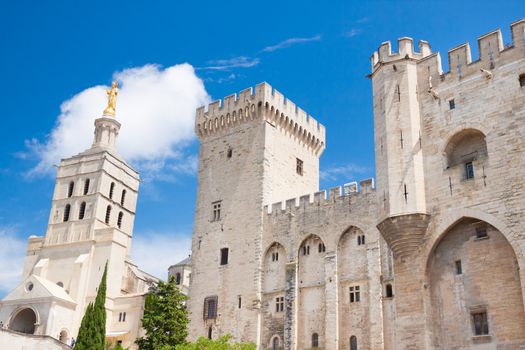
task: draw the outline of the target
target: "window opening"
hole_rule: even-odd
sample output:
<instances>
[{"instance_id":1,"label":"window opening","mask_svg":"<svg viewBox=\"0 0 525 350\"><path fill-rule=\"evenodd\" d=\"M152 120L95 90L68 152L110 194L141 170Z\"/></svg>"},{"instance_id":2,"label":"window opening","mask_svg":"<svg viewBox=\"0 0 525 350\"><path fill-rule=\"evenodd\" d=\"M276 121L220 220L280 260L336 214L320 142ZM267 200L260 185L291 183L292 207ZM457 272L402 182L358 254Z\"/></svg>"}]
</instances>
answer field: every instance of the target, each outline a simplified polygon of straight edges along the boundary
<instances>
[{"instance_id":1,"label":"window opening","mask_svg":"<svg viewBox=\"0 0 525 350\"><path fill-rule=\"evenodd\" d=\"M70 204L66 204L64 211L63 221L65 222L69 221L70 211L71 209L71 205Z\"/></svg>"},{"instance_id":2,"label":"window opening","mask_svg":"<svg viewBox=\"0 0 525 350\"><path fill-rule=\"evenodd\" d=\"M84 189L83 194L86 195L88 194L89 190L90 183L90 179L88 179L90 178L86 179L84 185Z\"/></svg>"},{"instance_id":3,"label":"window opening","mask_svg":"<svg viewBox=\"0 0 525 350\"><path fill-rule=\"evenodd\" d=\"M349 287L350 295L350 303L360 302L360 286L351 286Z\"/></svg>"},{"instance_id":4,"label":"window opening","mask_svg":"<svg viewBox=\"0 0 525 350\"><path fill-rule=\"evenodd\" d=\"M284 310L284 297L277 297L276 300L276 312L283 312Z\"/></svg>"},{"instance_id":5,"label":"window opening","mask_svg":"<svg viewBox=\"0 0 525 350\"><path fill-rule=\"evenodd\" d=\"M79 220L80 220L84 219L86 206L86 202L82 202L79 209Z\"/></svg>"},{"instance_id":6,"label":"window opening","mask_svg":"<svg viewBox=\"0 0 525 350\"><path fill-rule=\"evenodd\" d=\"M388 298L392 298L393 296L393 288L391 284L387 284L386 287L386 297Z\"/></svg>"},{"instance_id":7,"label":"window opening","mask_svg":"<svg viewBox=\"0 0 525 350\"><path fill-rule=\"evenodd\" d=\"M74 188L74 183L72 180L69 184L68 191L68 198L72 197Z\"/></svg>"},{"instance_id":8,"label":"window opening","mask_svg":"<svg viewBox=\"0 0 525 350\"><path fill-rule=\"evenodd\" d=\"M476 230L476 238L479 238L477 239L488 237L487 231L486 227L477 227Z\"/></svg>"},{"instance_id":9,"label":"window opening","mask_svg":"<svg viewBox=\"0 0 525 350\"><path fill-rule=\"evenodd\" d=\"M221 201L217 201L217 202L212 203L213 211L213 216L212 221L219 221L221 218L221 206L222 202Z\"/></svg>"},{"instance_id":10,"label":"window opening","mask_svg":"<svg viewBox=\"0 0 525 350\"><path fill-rule=\"evenodd\" d=\"M465 165L466 175L466 179L473 179L474 177L474 170L473 163L471 162L467 162Z\"/></svg>"},{"instance_id":11,"label":"window opening","mask_svg":"<svg viewBox=\"0 0 525 350\"><path fill-rule=\"evenodd\" d=\"M455 109L455 101L456 100L452 99L450 100L449 101L449 109L451 110Z\"/></svg>"},{"instance_id":12,"label":"window opening","mask_svg":"<svg viewBox=\"0 0 525 350\"><path fill-rule=\"evenodd\" d=\"M279 340L279 338L278 337L274 337L272 344L272 350L279 350L280 345Z\"/></svg>"},{"instance_id":13,"label":"window opening","mask_svg":"<svg viewBox=\"0 0 525 350\"><path fill-rule=\"evenodd\" d=\"M204 301L204 319L216 319L217 315L217 296L212 296L210 297L206 297Z\"/></svg>"},{"instance_id":14,"label":"window opening","mask_svg":"<svg viewBox=\"0 0 525 350\"><path fill-rule=\"evenodd\" d=\"M487 313L486 311L478 311L472 313L472 317L474 329L474 335L488 335L489 333L489 329Z\"/></svg>"},{"instance_id":15,"label":"window opening","mask_svg":"<svg viewBox=\"0 0 525 350\"><path fill-rule=\"evenodd\" d=\"M356 336L351 336L350 339L350 350L357 350L357 340Z\"/></svg>"},{"instance_id":16,"label":"window opening","mask_svg":"<svg viewBox=\"0 0 525 350\"><path fill-rule=\"evenodd\" d=\"M461 260L457 260L455 261L456 275L461 275L462 273L462 264Z\"/></svg>"},{"instance_id":17,"label":"window opening","mask_svg":"<svg viewBox=\"0 0 525 350\"><path fill-rule=\"evenodd\" d=\"M121 198L120 202L121 206L124 206L125 198L126 194L126 190L124 190L126 189L122 190Z\"/></svg>"},{"instance_id":18,"label":"window opening","mask_svg":"<svg viewBox=\"0 0 525 350\"><path fill-rule=\"evenodd\" d=\"M318 252L321 253L326 251L326 249L324 243L319 243L318 248Z\"/></svg>"},{"instance_id":19,"label":"window opening","mask_svg":"<svg viewBox=\"0 0 525 350\"><path fill-rule=\"evenodd\" d=\"M180 273L176 273L176 285L180 285L181 279L181 275Z\"/></svg>"},{"instance_id":20,"label":"window opening","mask_svg":"<svg viewBox=\"0 0 525 350\"><path fill-rule=\"evenodd\" d=\"M209 327L208 330L208 339L212 339L212 327Z\"/></svg>"},{"instance_id":21,"label":"window opening","mask_svg":"<svg viewBox=\"0 0 525 350\"><path fill-rule=\"evenodd\" d=\"M231 158L233 154L233 152L231 148L229 148L227 152L227 158Z\"/></svg>"},{"instance_id":22,"label":"window opening","mask_svg":"<svg viewBox=\"0 0 525 350\"><path fill-rule=\"evenodd\" d=\"M111 200L113 195L115 184L113 181L110 186L109 197Z\"/></svg>"},{"instance_id":23,"label":"window opening","mask_svg":"<svg viewBox=\"0 0 525 350\"><path fill-rule=\"evenodd\" d=\"M319 346L319 337L317 333L313 333L312 336L312 348L318 348Z\"/></svg>"},{"instance_id":24,"label":"window opening","mask_svg":"<svg viewBox=\"0 0 525 350\"><path fill-rule=\"evenodd\" d=\"M220 251L221 258L220 261L220 265L224 265L228 264L228 257L229 249L227 248L222 248Z\"/></svg>"},{"instance_id":25,"label":"window opening","mask_svg":"<svg viewBox=\"0 0 525 350\"><path fill-rule=\"evenodd\" d=\"M242 298L239 294L238 299L238 308L241 309L242 305Z\"/></svg>"},{"instance_id":26,"label":"window opening","mask_svg":"<svg viewBox=\"0 0 525 350\"><path fill-rule=\"evenodd\" d=\"M296 159L296 172L297 174L302 176L303 174L303 161L301 159L297 158Z\"/></svg>"},{"instance_id":27,"label":"window opening","mask_svg":"<svg viewBox=\"0 0 525 350\"><path fill-rule=\"evenodd\" d=\"M112 209L110 205L108 205L106 210L105 221L106 224L109 224L110 220L111 213L111 209Z\"/></svg>"},{"instance_id":28,"label":"window opening","mask_svg":"<svg viewBox=\"0 0 525 350\"><path fill-rule=\"evenodd\" d=\"M120 229L122 225L123 216L123 212L119 212L117 223L118 228Z\"/></svg>"},{"instance_id":29,"label":"window opening","mask_svg":"<svg viewBox=\"0 0 525 350\"><path fill-rule=\"evenodd\" d=\"M519 74L519 79L520 87L524 87L525 85L525 74L521 74L520 76Z\"/></svg>"}]
</instances>

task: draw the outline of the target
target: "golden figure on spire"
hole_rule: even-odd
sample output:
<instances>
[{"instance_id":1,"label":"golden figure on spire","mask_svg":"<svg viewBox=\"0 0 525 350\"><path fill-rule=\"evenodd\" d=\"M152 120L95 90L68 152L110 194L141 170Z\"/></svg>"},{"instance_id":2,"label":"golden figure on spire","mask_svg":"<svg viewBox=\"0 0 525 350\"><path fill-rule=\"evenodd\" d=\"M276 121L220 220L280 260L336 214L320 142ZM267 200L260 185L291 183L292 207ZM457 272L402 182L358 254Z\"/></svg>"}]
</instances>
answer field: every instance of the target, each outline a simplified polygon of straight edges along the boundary
<instances>
[{"instance_id":1,"label":"golden figure on spire","mask_svg":"<svg viewBox=\"0 0 525 350\"><path fill-rule=\"evenodd\" d=\"M106 90L106 92L108 96L108 104L106 108L103 113L105 115L115 116L116 105L116 101L118 92L118 85L116 81L114 81L113 80L111 89Z\"/></svg>"}]
</instances>

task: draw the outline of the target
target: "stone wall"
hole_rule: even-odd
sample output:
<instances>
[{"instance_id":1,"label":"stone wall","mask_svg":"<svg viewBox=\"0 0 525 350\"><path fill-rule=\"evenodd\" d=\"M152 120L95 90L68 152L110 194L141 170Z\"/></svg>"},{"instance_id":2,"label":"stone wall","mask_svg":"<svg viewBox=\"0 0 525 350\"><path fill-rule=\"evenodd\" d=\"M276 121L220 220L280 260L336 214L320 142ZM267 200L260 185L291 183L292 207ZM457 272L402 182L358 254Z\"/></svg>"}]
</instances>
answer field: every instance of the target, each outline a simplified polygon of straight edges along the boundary
<instances>
[{"instance_id":1,"label":"stone wall","mask_svg":"<svg viewBox=\"0 0 525 350\"><path fill-rule=\"evenodd\" d=\"M0 349L19 350L35 349L42 350L69 350L73 348L49 336L31 335L16 332L5 329L0 329Z\"/></svg>"}]
</instances>

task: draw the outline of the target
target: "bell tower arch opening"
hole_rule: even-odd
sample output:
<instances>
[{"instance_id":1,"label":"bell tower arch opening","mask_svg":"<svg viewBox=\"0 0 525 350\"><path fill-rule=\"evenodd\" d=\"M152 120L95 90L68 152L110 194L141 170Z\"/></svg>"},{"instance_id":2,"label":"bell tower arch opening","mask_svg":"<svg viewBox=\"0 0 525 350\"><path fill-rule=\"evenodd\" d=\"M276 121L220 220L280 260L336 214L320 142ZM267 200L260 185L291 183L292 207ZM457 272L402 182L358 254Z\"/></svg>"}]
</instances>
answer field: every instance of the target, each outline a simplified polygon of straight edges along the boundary
<instances>
[{"instance_id":1,"label":"bell tower arch opening","mask_svg":"<svg viewBox=\"0 0 525 350\"><path fill-rule=\"evenodd\" d=\"M24 308L16 313L13 317L9 324L9 329L18 332L28 334L34 334L36 329L37 316L34 310L30 308Z\"/></svg>"}]
</instances>

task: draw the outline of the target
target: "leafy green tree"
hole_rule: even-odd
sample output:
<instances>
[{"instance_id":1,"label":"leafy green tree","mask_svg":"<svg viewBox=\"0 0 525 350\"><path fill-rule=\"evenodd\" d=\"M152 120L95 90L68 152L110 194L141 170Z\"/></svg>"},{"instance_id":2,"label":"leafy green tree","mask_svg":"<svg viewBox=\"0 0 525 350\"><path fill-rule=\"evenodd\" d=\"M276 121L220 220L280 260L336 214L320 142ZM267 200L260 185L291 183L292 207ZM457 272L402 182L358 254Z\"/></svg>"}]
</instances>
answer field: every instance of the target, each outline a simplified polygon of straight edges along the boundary
<instances>
[{"instance_id":1,"label":"leafy green tree","mask_svg":"<svg viewBox=\"0 0 525 350\"><path fill-rule=\"evenodd\" d=\"M77 350L101 350L105 349L106 313L105 305L107 278L107 263L98 289L96 298L94 303L89 304L83 317L74 349Z\"/></svg>"},{"instance_id":2,"label":"leafy green tree","mask_svg":"<svg viewBox=\"0 0 525 350\"><path fill-rule=\"evenodd\" d=\"M174 350L177 345L185 343L187 335L187 326L189 322L188 313L185 304L187 297L181 293L172 275L167 282L159 281L146 298L142 326L146 332L144 337L138 338L136 341L140 350Z\"/></svg>"},{"instance_id":3,"label":"leafy green tree","mask_svg":"<svg viewBox=\"0 0 525 350\"><path fill-rule=\"evenodd\" d=\"M231 337L230 335L226 335L216 340L213 340L202 337L198 338L197 342L191 343L187 343L176 346L175 350L256 350L256 345L252 343L230 343Z\"/></svg>"}]
</instances>

